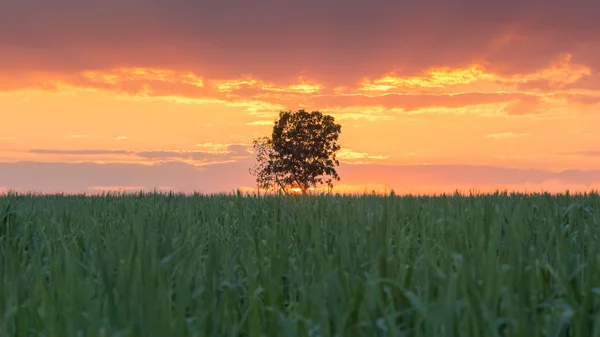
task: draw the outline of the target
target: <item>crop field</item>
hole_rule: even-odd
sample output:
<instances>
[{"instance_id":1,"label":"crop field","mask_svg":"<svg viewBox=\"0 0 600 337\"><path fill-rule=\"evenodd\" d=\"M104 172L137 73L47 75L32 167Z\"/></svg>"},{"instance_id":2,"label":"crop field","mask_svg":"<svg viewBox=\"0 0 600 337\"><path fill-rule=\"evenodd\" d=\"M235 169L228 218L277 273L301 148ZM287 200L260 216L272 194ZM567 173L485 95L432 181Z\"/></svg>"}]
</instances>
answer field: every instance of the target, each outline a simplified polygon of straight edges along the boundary
<instances>
[{"instance_id":1,"label":"crop field","mask_svg":"<svg viewBox=\"0 0 600 337\"><path fill-rule=\"evenodd\" d=\"M256 196L237 194L212 196L142 193L87 196L8 194L0 197L0 336L278 336L600 336L600 195L513 194L418 196Z\"/></svg>"}]
</instances>

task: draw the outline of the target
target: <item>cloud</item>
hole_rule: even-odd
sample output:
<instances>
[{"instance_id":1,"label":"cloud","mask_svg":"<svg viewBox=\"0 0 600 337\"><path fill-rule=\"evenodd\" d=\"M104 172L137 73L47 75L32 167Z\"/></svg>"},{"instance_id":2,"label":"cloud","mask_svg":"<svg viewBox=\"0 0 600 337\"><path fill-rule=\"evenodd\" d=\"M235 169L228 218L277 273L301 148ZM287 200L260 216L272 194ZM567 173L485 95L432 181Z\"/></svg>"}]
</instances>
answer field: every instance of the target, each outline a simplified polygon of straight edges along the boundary
<instances>
[{"instance_id":1,"label":"cloud","mask_svg":"<svg viewBox=\"0 0 600 337\"><path fill-rule=\"evenodd\" d=\"M224 144L208 142L209 143L196 144L197 147L203 148L205 152L209 153L218 154L224 154L243 155L247 154L249 150L252 146L251 144Z\"/></svg>"},{"instance_id":2,"label":"cloud","mask_svg":"<svg viewBox=\"0 0 600 337\"><path fill-rule=\"evenodd\" d=\"M110 155L129 155L153 161L176 160L180 160L184 161L189 160L195 164L220 162L236 160L247 158L251 154L249 145L243 144L220 144L207 143L197 145L205 150L201 151L187 150L152 150L142 151L120 150L70 150L48 149L32 149L28 151L30 153L52 155L85 156Z\"/></svg>"},{"instance_id":3,"label":"cloud","mask_svg":"<svg viewBox=\"0 0 600 337\"><path fill-rule=\"evenodd\" d=\"M198 151L142 151L135 154L141 157L148 159L174 159L178 158L185 159L191 159L197 161L205 161L218 159L223 157L223 155Z\"/></svg>"},{"instance_id":4,"label":"cloud","mask_svg":"<svg viewBox=\"0 0 600 337\"><path fill-rule=\"evenodd\" d=\"M231 151L224 153L216 153L197 151L142 151L135 154L138 156L147 159L155 160L178 159L188 159L197 162L215 163L216 162L230 161L241 158L246 158L250 154L246 148L230 147Z\"/></svg>"},{"instance_id":5,"label":"cloud","mask_svg":"<svg viewBox=\"0 0 600 337\"><path fill-rule=\"evenodd\" d=\"M501 184L512 185L531 183L538 184L546 181L555 180L569 184L590 184L600 182L600 170L578 170L548 171L533 169L524 169L488 166L466 165L384 165L380 164L360 165L346 164L342 169L340 165L340 176L349 181L360 184L375 183L385 184L387 186L400 186L404 184L413 184L418 181L437 186L451 185L497 185Z\"/></svg>"},{"instance_id":6,"label":"cloud","mask_svg":"<svg viewBox=\"0 0 600 337\"><path fill-rule=\"evenodd\" d=\"M323 112L328 114L335 118L337 122L338 121L344 122L350 120L355 121L360 120L372 122L375 121L382 121L391 120L395 117L388 114L388 110L382 107L376 106L361 107L351 106L348 107L327 109L323 109Z\"/></svg>"},{"instance_id":7,"label":"cloud","mask_svg":"<svg viewBox=\"0 0 600 337\"><path fill-rule=\"evenodd\" d=\"M341 148L336 156L341 162L343 162L366 163L368 159L374 160L378 160L387 159L388 157L384 155L371 155L367 153L363 152L352 151L352 150L345 148Z\"/></svg>"},{"instance_id":8,"label":"cloud","mask_svg":"<svg viewBox=\"0 0 600 337\"><path fill-rule=\"evenodd\" d=\"M175 190L187 192L199 191L208 192L230 191L241 185L252 185L252 179L247 172L248 162L244 163L215 164L200 168L190 164L177 162L169 162L152 165L113 163L106 164L86 163L62 163L20 162L18 163L0 163L0 185L9 188L18 188L23 191L57 192L62 191L69 193L78 192L97 192L99 186L118 186L123 189L133 187L137 188L144 187L149 189L162 186L170 186Z\"/></svg>"},{"instance_id":9,"label":"cloud","mask_svg":"<svg viewBox=\"0 0 600 337\"><path fill-rule=\"evenodd\" d=\"M582 151L576 151L564 153L564 154L569 155L575 155L589 157L600 157L600 150L584 150Z\"/></svg>"},{"instance_id":10,"label":"cloud","mask_svg":"<svg viewBox=\"0 0 600 337\"><path fill-rule=\"evenodd\" d=\"M600 48L597 44L597 33L600 25L595 15L600 9L598 1L584 0L576 5L566 2L545 3L540 0L521 2L513 0L496 3L468 0L458 3L442 0L430 0L407 3L390 0L368 1L346 0L341 11L338 2L331 0L288 2L268 0L257 3L238 0L211 3L182 0L168 1L143 1L84 3L73 0L61 0L50 3L42 0L4 1L0 6L0 31L11 31L0 36L0 69L16 72L31 71L57 74L91 72L126 67L135 67L172 70L184 74L191 72L197 77L189 85L188 90L202 90L199 79L210 78L230 80L248 75L270 82L291 83L300 75L316 79L322 86L335 86L358 82L365 77L380 77L391 72L402 77L418 74L430 68L448 68L468 69L474 64L485 66L488 72L505 76L536 73L571 54L573 64L583 64L593 70L599 67ZM443 76L433 76L426 85L448 84ZM167 90L172 76L166 72L163 89ZM134 84L139 78L131 80L129 90L140 90Z\"/></svg>"},{"instance_id":11,"label":"cloud","mask_svg":"<svg viewBox=\"0 0 600 337\"><path fill-rule=\"evenodd\" d=\"M565 86L566 89L585 90L592 90L597 91L600 86L600 71L596 68L591 75L583 77L582 79L574 83Z\"/></svg>"},{"instance_id":12,"label":"cloud","mask_svg":"<svg viewBox=\"0 0 600 337\"><path fill-rule=\"evenodd\" d=\"M346 82L344 87L329 86L301 76L284 80L271 81L255 76L246 75L237 79L223 79L206 77L190 71L142 67L125 67L102 70L84 70L76 73L42 74L14 77L22 80L5 82L4 90L14 90L28 88L59 91L92 90L104 90L138 100L160 99L178 103L221 103L244 108L261 119L246 124L248 125L266 125L264 118L272 118L277 111L307 107L334 112L341 109L354 109L352 113L340 118L375 120L384 120L390 116L376 116L358 111L365 108L376 108L393 109L412 112L436 108L444 108L449 111L470 106L496 105L496 109L510 115L531 115L547 113L558 104L579 103L595 103L600 93L585 95L567 92L575 89L568 87L591 74L590 67L572 64L572 56L568 55L548 66L532 73L502 75L486 70L484 66L473 66L466 68L433 67L413 75L402 75L395 72L374 79L364 78L360 81ZM89 137L85 135L72 135L79 138Z\"/></svg>"},{"instance_id":13,"label":"cloud","mask_svg":"<svg viewBox=\"0 0 600 337\"><path fill-rule=\"evenodd\" d=\"M252 157L252 145L248 144L222 144L210 143L198 144L195 145L203 150L151 150L141 151L119 150L70 150L48 149L32 149L28 151L29 153L53 155L84 156L111 155L129 155L149 160L152 162L161 161L180 161L196 165L203 164L211 164L244 160ZM343 147L336 156L343 162L365 163L368 160L380 160L388 158L382 155L371 155L367 153L353 151Z\"/></svg>"},{"instance_id":14,"label":"cloud","mask_svg":"<svg viewBox=\"0 0 600 337\"><path fill-rule=\"evenodd\" d=\"M320 106L336 106L340 107L349 106L354 108L378 106L387 109L401 109L405 111L411 111L421 109L441 107L452 108L456 108L474 105L480 105L498 103L505 103L519 100L527 97L527 94L513 93L474 93L463 93L455 94L451 93L435 94L388 94L372 96L360 95L328 96L321 96L314 99L315 105ZM313 101L309 99L308 102Z\"/></svg>"},{"instance_id":15,"label":"cloud","mask_svg":"<svg viewBox=\"0 0 600 337\"><path fill-rule=\"evenodd\" d=\"M504 112L508 115L514 116L531 115L541 114L544 113L542 99L538 96L525 96L519 100L511 103L504 107Z\"/></svg>"},{"instance_id":16,"label":"cloud","mask_svg":"<svg viewBox=\"0 0 600 337\"><path fill-rule=\"evenodd\" d=\"M591 105L600 104L600 94L587 94L565 93L562 94L555 94L554 97L565 99L567 102L572 103L586 105ZM597 88L600 89L600 83Z\"/></svg>"},{"instance_id":17,"label":"cloud","mask_svg":"<svg viewBox=\"0 0 600 337\"><path fill-rule=\"evenodd\" d=\"M122 154L129 155L131 154L135 154L135 152L126 150L68 150L46 149L32 149L27 152L38 154L44 154L67 155L99 155Z\"/></svg>"},{"instance_id":18,"label":"cloud","mask_svg":"<svg viewBox=\"0 0 600 337\"><path fill-rule=\"evenodd\" d=\"M227 146L227 151L231 154L235 156L245 156L249 154L252 147L251 145L243 144L231 144Z\"/></svg>"},{"instance_id":19,"label":"cloud","mask_svg":"<svg viewBox=\"0 0 600 337\"><path fill-rule=\"evenodd\" d=\"M378 79L372 80L364 79L360 91L378 91L387 92L399 89L412 89L416 88L435 89L452 87L456 86L463 87L473 83L481 84L481 83L524 86L535 83L532 87L542 84L546 87L554 87L558 88L578 82L582 78L592 74L591 68L587 66L573 63L571 53L559 58L547 67L524 73L505 75L492 72L481 65L475 65L465 68L454 68L448 67L430 68L417 75L407 76L397 75L392 73Z\"/></svg>"},{"instance_id":20,"label":"cloud","mask_svg":"<svg viewBox=\"0 0 600 337\"><path fill-rule=\"evenodd\" d=\"M48 78L41 75L26 83L22 83L23 88L32 87L56 91L105 90L137 100L152 100L159 99L171 102L188 104L219 103L243 108L260 119L245 124L256 126L267 125L267 118L274 118L278 111L306 107L336 114L340 119L361 119L371 121L393 119L390 110L419 113L427 110L431 114L438 108L443 108L448 113L457 110L460 114L465 107L495 105L496 111L512 115L531 115L548 113L557 106L578 103L594 104L600 98L600 93L589 94L569 93L565 83L574 83L581 75L573 75L567 70L548 68L537 73L502 77L491 73L477 72L477 76L468 76L459 69L435 70L405 78L388 75L378 80L365 80L342 87L323 86L319 83L307 81L301 77L287 84L270 82L250 77L240 80L224 80L203 78L190 72L177 72L172 70L143 68L120 68L106 71L83 72L79 74L58 76L48 89ZM538 78L546 78L548 83L560 83L552 86L544 85L549 92L521 91L518 86L539 82ZM75 138L88 138L87 134L71 136ZM372 109L380 109L376 114Z\"/></svg>"},{"instance_id":21,"label":"cloud","mask_svg":"<svg viewBox=\"0 0 600 337\"><path fill-rule=\"evenodd\" d=\"M187 193L197 191L208 193L228 192L245 186L254 186L254 179L247 171L253 161L249 159L243 161L208 165L197 167L188 163L168 162L151 165L110 163L106 164L82 163L50 163L34 162L0 163L0 185L6 190L10 189L24 191L53 192L61 191L69 193L78 192L92 192L96 193L100 190L114 190L166 188ZM529 191L572 189L582 190L600 186L600 170L576 170L552 171L485 166L451 165L387 165L369 164L357 165L342 163L337 171L342 178L338 186L352 187L354 191L360 192L370 187L394 189L397 191L430 193L444 191L452 192L454 188L484 190L510 188L529 189Z\"/></svg>"},{"instance_id":22,"label":"cloud","mask_svg":"<svg viewBox=\"0 0 600 337\"><path fill-rule=\"evenodd\" d=\"M259 121L255 121L246 123L246 125L258 126L269 125L273 125L273 121L271 120L257 120Z\"/></svg>"}]
</instances>

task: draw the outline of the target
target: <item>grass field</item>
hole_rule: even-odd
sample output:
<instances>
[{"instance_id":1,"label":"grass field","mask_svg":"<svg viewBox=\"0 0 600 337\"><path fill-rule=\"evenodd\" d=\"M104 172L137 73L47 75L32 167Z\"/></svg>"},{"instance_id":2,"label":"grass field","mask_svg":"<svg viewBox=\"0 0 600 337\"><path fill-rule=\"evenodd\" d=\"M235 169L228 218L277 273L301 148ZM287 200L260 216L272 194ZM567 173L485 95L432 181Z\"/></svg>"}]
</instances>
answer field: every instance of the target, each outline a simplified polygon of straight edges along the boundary
<instances>
[{"instance_id":1,"label":"grass field","mask_svg":"<svg viewBox=\"0 0 600 337\"><path fill-rule=\"evenodd\" d=\"M9 194L0 198L0 336L428 336L600 336L600 195L506 195L416 197L370 196L257 197L237 195L218 196L151 194L88 196L40 196Z\"/></svg>"}]
</instances>

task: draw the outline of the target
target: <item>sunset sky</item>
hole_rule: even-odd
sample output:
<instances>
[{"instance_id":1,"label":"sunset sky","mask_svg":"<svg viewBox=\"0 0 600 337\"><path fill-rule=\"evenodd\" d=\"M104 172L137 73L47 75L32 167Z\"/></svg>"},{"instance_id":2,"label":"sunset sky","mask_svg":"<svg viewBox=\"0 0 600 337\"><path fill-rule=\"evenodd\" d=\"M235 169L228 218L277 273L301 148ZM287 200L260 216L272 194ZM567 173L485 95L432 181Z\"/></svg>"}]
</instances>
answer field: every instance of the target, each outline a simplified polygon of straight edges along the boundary
<instances>
[{"instance_id":1,"label":"sunset sky","mask_svg":"<svg viewBox=\"0 0 600 337\"><path fill-rule=\"evenodd\" d=\"M583 190L600 188L600 0L575 1L375 0L244 1L140 0L83 1L79 0L1 0L0 9L0 191L83 192L136 189L154 189L209 193L252 189L256 184L247 169L254 163L251 145L253 138L268 135L280 110L317 110L333 115L342 126L338 191L394 190L400 193L441 193L457 189L539 191Z\"/></svg>"}]
</instances>

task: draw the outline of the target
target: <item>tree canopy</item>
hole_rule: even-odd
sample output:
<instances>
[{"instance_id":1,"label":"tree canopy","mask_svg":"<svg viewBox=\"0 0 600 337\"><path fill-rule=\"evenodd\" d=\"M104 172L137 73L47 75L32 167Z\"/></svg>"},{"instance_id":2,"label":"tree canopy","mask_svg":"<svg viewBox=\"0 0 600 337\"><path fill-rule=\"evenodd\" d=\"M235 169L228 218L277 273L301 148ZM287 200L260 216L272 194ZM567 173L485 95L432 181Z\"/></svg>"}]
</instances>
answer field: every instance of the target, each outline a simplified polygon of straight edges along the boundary
<instances>
[{"instance_id":1,"label":"tree canopy","mask_svg":"<svg viewBox=\"0 0 600 337\"><path fill-rule=\"evenodd\" d=\"M340 164L336 157L336 152L341 149L337 143L341 129L341 125L335 123L335 119L331 116L323 114L319 111L308 112L302 109L297 111L281 111L278 118L274 123L271 137L262 137L254 140L253 144L257 161L256 165L250 169L250 173L256 176L256 181L259 188L267 189L276 188L287 194L294 189L305 194L309 189L326 183L329 188L333 188L333 181L339 181L340 177L334 168Z\"/></svg>"}]
</instances>

